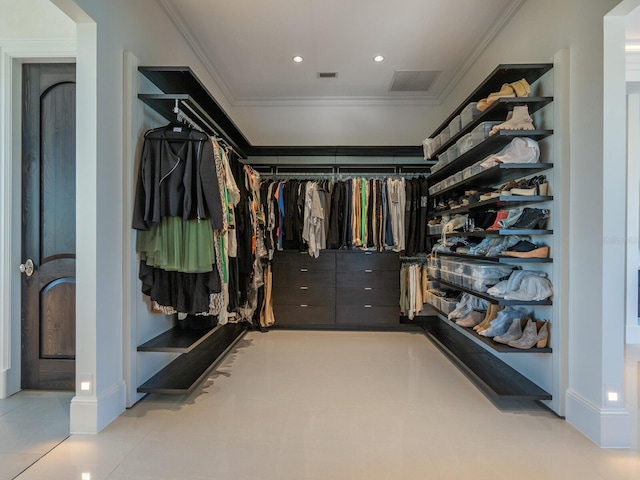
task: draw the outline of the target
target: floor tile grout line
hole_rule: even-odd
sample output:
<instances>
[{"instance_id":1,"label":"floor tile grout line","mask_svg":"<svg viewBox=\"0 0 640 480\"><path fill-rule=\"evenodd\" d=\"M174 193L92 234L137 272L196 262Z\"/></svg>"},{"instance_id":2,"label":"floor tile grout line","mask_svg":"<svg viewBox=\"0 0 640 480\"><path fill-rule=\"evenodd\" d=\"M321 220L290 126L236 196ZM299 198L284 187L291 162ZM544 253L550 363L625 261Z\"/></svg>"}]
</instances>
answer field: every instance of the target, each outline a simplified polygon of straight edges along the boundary
<instances>
[{"instance_id":1,"label":"floor tile grout line","mask_svg":"<svg viewBox=\"0 0 640 480\"><path fill-rule=\"evenodd\" d=\"M41 461L55 449L63 443L70 438L70 434L69 434L59 442L53 446L46 452L33 462L25 468L15 476L14 475L13 479L14 480L20 476L37 463Z\"/></svg>"}]
</instances>

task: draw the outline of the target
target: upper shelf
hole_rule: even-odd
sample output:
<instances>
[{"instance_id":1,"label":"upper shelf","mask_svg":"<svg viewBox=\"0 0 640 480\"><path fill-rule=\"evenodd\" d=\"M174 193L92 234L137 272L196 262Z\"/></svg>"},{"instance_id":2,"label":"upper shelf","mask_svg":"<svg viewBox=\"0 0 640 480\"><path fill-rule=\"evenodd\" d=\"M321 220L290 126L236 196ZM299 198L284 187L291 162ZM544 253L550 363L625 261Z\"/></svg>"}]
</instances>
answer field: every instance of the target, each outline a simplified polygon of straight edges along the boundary
<instances>
[{"instance_id":1,"label":"upper shelf","mask_svg":"<svg viewBox=\"0 0 640 480\"><path fill-rule=\"evenodd\" d=\"M146 67L139 67L139 71L161 90L166 95L150 95L142 94L138 97L169 120L175 120L173 109L176 99L184 101L199 114L203 113L216 131L207 133L220 135L242 155L246 157L246 152L252 147L248 141L211 94L198 79L189 67L162 66ZM184 111L189 115L190 111Z\"/></svg>"},{"instance_id":2,"label":"upper shelf","mask_svg":"<svg viewBox=\"0 0 640 480\"><path fill-rule=\"evenodd\" d=\"M461 130L461 131L454 135L437 150L433 153L432 157L437 156L445 151L466 134L472 131L475 127L481 123L489 121L498 121L502 122L506 120L508 112L512 110L514 106L522 106L526 105L530 114L537 111L553 101L553 97L518 97L516 98L500 98L479 115L479 116Z\"/></svg>"},{"instance_id":3,"label":"upper shelf","mask_svg":"<svg viewBox=\"0 0 640 480\"><path fill-rule=\"evenodd\" d=\"M499 152L504 147L510 143L515 137L526 137L538 141L543 139L553 134L553 130L500 130L495 134L490 136L485 140L477 145L437 171L433 173L429 178L430 185L432 185L456 172L474 164L490 154Z\"/></svg>"},{"instance_id":4,"label":"upper shelf","mask_svg":"<svg viewBox=\"0 0 640 480\"><path fill-rule=\"evenodd\" d=\"M459 115L464 108L470 103L475 102L487 97L491 93L499 91L503 83L512 83L522 78L526 79L529 84L532 84L550 70L554 65L550 63L540 63L536 64L501 64L492 72L488 76L435 131L433 132L432 137L438 134L448 126L455 116Z\"/></svg>"}]
</instances>

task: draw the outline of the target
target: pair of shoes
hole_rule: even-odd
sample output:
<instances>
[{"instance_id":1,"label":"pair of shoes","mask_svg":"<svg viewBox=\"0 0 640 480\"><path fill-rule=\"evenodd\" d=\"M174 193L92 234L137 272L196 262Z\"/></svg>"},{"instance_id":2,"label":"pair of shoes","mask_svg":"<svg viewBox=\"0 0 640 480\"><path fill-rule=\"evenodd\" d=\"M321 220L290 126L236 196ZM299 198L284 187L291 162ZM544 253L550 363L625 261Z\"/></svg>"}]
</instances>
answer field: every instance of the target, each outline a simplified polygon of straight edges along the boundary
<instances>
[{"instance_id":1,"label":"pair of shoes","mask_svg":"<svg viewBox=\"0 0 640 480\"><path fill-rule=\"evenodd\" d=\"M530 87L527 81L524 78L515 82L507 84L508 83L503 84L500 91L489 94L488 97L479 101L476 108L480 111L484 111L485 110L496 101L501 98L526 97L530 94Z\"/></svg>"},{"instance_id":2,"label":"pair of shoes","mask_svg":"<svg viewBox=\"0 0 640 480\"><path fill-rule=\"evenodd\" d=\"M508 210L501 210L497 212L496 217L494 222L491 226L486 229L489 230L499 230L500 228L500 224L499 222L506 219L507 218L509 214Z\"/></svg>"},{"instance_id":3,"label":"pair of shoes","mask_svg":"<svg viewBox=\"0 0 640 480\"><path fill-rule=\"evenodd\" d=\"M497 222L499 229L507 229L513 226L519 220L523 213L524 209L520 207L516 208L510 209L507 212L508 214L506 218L502 219Z\"/></svg>"},{"instance_id":4,"label":"pair of shoes","mask_svg":"<svg viewBox=\"0 0 640 480\"><path fill-rule=\"evenodd\" d=\"M477 331L481 330L485 330L490 327L491 322L496 318L498 314L504 307L494 304L489 304L484 318L482 321L473 327L473 330Z\"/></svg>"},{"instance_id":5,"label":"pair of shoes","mask_svg":"<svg viewBox=\"0 0 640 480\"><path fill-rule=\"evenodd\" d=\"M535 176L526 181L524 185L518 185L511 189L511 193L514 195L545 196L548 194L548 183L544 174L539 176Z\"/></svg>"},{"instance_id":6,"label":"pair of shoes","mask_svg":"<svg viewBox=\"0 0 640 480\"><path fill-rule=\"evenodd\" d=\"M493 126L489 134L490 136L495 134L502 130L535 130L533 123L528 110L528 106L524 105L525 106L515 106L512 112L509 112L506 121L500 124Z\"/></svg>"},{"instance_id":7,"label":"pair of shoes","mask_svg":"<svg viewBox=\"0 0 640 480\"><path fill-rule=\"evenodd\" d=\"M549 217L549 211L545 209L531 208L527 207L523 209L522 214L516 223L510 227L514 229L543 229Z\"/></svg>"},{"instance_id":8,"label":"pair of shoes","mask_svg":"<svg viewBox=\"0 0 640 480\"><path fill-rule=\"evenodd\" d=\"M526 240L522 240L511 247L503 251L501 255L520 258L548 258L549 254L549 246L539 246Z\"/></svg>"},{"instance_id":9,"label":"pair of shoes","mask_svg":"<svg viewBox=\"0 0 640 480\"><path fill-rule=\"evenodd\" d=\"M518 329L521 329L522 320L518 319L514 319L511 327L504 336L494 337L494 340L508 345L514 348L523 349L529 349L534 347L539 348L545 348L548 343L549 332L547 321L535 321L531 319L527 319L526 327L518 335ZM508 341L504 342L505 338Z\"/></svg>"},{"instance_id":10,"label":"pair of shoes","mask_svg":"<svg viewBox=\"0 0 640 480\"><path fill-rule=\"evenodd\" d=\"M476 230L485 230L492 225L495 221L497 214L495 211L475 211L469 214L473 220L474 226Z\"/></svg>"}]
</instances>

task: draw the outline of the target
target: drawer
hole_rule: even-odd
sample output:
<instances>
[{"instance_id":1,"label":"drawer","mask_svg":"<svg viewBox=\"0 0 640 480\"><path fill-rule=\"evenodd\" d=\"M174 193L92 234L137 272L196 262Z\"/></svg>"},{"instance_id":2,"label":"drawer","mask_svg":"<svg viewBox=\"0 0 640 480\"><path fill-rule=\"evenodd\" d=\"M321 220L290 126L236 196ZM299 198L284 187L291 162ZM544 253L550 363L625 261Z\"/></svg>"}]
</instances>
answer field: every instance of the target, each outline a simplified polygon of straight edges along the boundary
<instances>
[{"instance_id":1,"label":"drawer","mask_svg":"<svg viewBox=\"0 0 640 480\"><path fill-rule=\"evenodd\" d=\"M295 288L290 287L286 288L273 289L272 299L274 304L283 305L302 305L300 304L319 306L335 305L336 297L336 291L334 286L329 288L323 287L319 288L301 287Z\"/></svg>"},{"instance_id":2,"label":"drawer","mask_svg":"<svg viewBox=\"0 0 640 480\"><path fill-rule=\"evenodd\" d=\"M400 315L398 306L372 306L361 305L359 306L340 306L336 308L336 324L343 325L355 325L359 326L376 325L390 325L399 324Z\"/></svg>"},{"instance_id":3,"label":"drawer","mask_svg":"<svg viewBox=\"0 0 640 480\"><path fill-rule=\"evenodd\" d=\"M399 306L399 301L400 293L399 289L377 288L371 287L351 286L337 289L336 301L337 305L350 306L361 305L384 306Z\"/></svg>"},{"instance_id":4,"label":"drawer","mask_svg":"<svg viewBox=\"0 0 640 480\"><path fill-rule=\"evenodd\" d=\"M303 286L310 287L327 288L331 288L335 287L336 281L335 276L335 272L331 271L303 271L283 271L274 269L273 276L273 289L291 289L296 290Z\"/></svg>"},{"instance_id":5,"label":"drawer","mask_svg":"<svg viewBox=\"0 0 640 480\"><path fill-rule=\"evenodd\" d=\"M300 305L274 305L275 325L328 325L335 324L335 306L312 306L310 305L305 307Z\"/></svg>"},{"instance_id":6,"label":"drawer","mask_svg":"<svg viewBox=\"0 0 640 480\"><path fill-rule=\"evenodd\" d=\"M302 269L309 271L335 271L335 253L330 251L322 251L317 259L310 256L306 252L290 251L279 251L274 253L273 266L273 271L279 270L294 271L298 271Z\"/></svg>"},{"instance_id":7,"label":"drawer","mask_svg":"<svg viewBox=\"0 0 640 480\"><path fill-rule=\"evenodd\" d=\"M336 252L336 266L337 270L350 271L363 271L368 269L381 270L400 270L399 254L395 252L339 252Z\"/></svg>"},{"instance_id":8,"label":"drawer","mask_svg":"<svg viewBox=\"0 0 640 480\"><path fill-rule=\"evenodd\" d=\"M370 287L378 289L382 289L399 290L400 280L400 274L399 270L391 271L380 271L372 270L367 272L363 271L339 271L336 276L336 283L338 288L353 287Z\"/></svg>"}]
</instances>

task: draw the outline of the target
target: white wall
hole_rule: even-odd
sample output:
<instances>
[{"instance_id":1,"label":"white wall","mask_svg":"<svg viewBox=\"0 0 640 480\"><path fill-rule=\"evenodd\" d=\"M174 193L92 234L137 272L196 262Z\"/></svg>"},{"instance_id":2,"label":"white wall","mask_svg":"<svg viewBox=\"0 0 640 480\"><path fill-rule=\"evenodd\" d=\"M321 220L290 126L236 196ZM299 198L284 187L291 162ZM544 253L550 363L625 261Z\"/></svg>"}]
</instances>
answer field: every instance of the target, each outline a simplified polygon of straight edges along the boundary
<instances>
[{"instance_id":1,"label":"white wall","mask_svg":"<svg viewBox=\"0 0 640 480\"><path fill-rule=\"evenodd\" d=\"M75 23L48 0L0 0L0 39L11 39L26 38L30 39L45 38L51 39L56 38L75 38Z\"/></svg>"}]
</instances>

